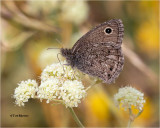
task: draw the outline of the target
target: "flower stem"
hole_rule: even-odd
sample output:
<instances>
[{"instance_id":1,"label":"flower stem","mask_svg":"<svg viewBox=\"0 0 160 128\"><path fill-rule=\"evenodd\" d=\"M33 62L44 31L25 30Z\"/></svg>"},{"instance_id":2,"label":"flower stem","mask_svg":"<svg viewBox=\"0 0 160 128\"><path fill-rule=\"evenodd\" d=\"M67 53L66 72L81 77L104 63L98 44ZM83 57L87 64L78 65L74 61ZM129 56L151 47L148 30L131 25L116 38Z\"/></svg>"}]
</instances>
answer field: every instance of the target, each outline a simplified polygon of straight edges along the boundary
<instances>
[{"instance_id":1,"label":"flower stem","mask_svg":"<svg viewBox=\"0 0 160 128\"><path fill-rule=\"evenodd\" d=\"M128 124L128 128L130 128L132 122L133 122L132 118L133 116L131 108L129 108L129 119Z\"/></svg>"},{"instance_id":2,"label":"flower stem","mask_svg":"<svg viewBox=\"0 0 160 128\"><path fill-rule=\"evenodd\" d=\"M128 124L128 128L130 128L132 122L131 119L129 119Z\"/></svg>"},{"instance_id":3,"label":"flower stem","mask_svg":"<svg viewBox=\"0 0 160 128\"><path fill-rule=\"evenodd\" d=\"M85 90L87 91L92 87L98 83L96 80L92 85L88 86Z\"/></svg>"},{"instance_id":4,"label":"flower stem","mask_svg":"<svg viewBox=\"0 0 160 128\"><path fill-rule=\"evenodd\" d=\"M84 128L83 124L81 123L74 111L73 108L69 107L69 109L72 115L78 126L82 127L83 128Z\"/></svg>"},{"instance_id":5,"label":"flower stem","mask_svg":"<svg viewBox=\"0 0 160 128\"><path fill-rule=\"evenodd\" d=\"M133 114L131 108L129 108L129 115L130 115L128 123L128 128L130 128L131 124L135 119L136 118L141 115L141 114L143 111L144 110L138 111L140 112L136 115Z\"/></svg>"},{"instance_id":6,"label":"flower stem","mask_svg":"<svg viewBox=\"0 0 160 128\"><path fill-rule=\"evenodd\" d=\"M143 111L142 109L136 116L136 118L141 115L141 114Z\"/></svg>"}]
</instances>

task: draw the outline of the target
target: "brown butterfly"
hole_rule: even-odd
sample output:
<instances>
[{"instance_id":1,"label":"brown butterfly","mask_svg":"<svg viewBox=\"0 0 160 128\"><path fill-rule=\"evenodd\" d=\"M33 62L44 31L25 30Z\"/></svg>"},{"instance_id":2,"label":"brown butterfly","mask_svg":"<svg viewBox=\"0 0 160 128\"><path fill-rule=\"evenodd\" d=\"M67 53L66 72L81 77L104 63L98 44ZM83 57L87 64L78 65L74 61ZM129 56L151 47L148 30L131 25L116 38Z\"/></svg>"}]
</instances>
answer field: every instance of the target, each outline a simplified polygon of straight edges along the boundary
<instances>
[{"instance_id":1,"label":"brown butterfly","mask_svg":"<svg viewBox=\"0 0 160 128\"><path fill-rule=\"evenodd\" d=\"M113 82L119 75L123 68L124 62L124 57L122 53L121 46L123 38L124 31L124 27L121 20L112 19L112 20L103 23L97 26L88 32L78 40L75 44L72 49L61 49L61 53L66 59L68 64L72 66L73 68L75 67L81 71L92 76L94 76L98 77L104 81L104 82L109 84Z\"/></svg>"}]
</instances>

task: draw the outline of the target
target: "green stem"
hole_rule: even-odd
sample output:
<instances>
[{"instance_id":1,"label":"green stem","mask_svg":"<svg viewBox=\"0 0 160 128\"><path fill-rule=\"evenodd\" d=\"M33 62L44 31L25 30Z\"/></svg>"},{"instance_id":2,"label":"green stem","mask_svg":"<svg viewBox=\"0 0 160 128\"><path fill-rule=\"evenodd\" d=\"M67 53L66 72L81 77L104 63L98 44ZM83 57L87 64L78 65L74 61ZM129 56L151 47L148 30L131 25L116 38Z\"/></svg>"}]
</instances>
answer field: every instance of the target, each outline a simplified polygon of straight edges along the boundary
<instances>
[{"instance_id":1,"label":"green stem","mask_svg":"<svg viewBox=\"0 0 160 128\"><path fill-rule=\"evenodd\" d=\"M141 115L141 114L143 111L142 109L136 116L136 118Z\"/></svg>"},{"instance_id":2,"label":"green stem","mask_svg":"<svg viewBox=\"0 0 160 128\"><path fill-rule=\"evenodd\" d=\"M83 128L84 128L83 124L81 123L74 111L73 108L69 107L69 109L72 115L78 126L82 127Z\"/></svg>"},{"instance_id":3,"label":"green stem","mask_svg":"<svg viewBox=\"0 0 160 128\"><path fill-rule=\"evenodd\" d=\"M130 128L132 122L129 118L128 124L128 128Z\"/></svg>"},{"instance_id":4,"label":"green stem","mask_svg":"<svg viewBox=\"0 0 160 128\"><path fill-rule=\"evenodd\" d=\"M132 122L133 122L132 118L133 116L131 108L129 108L129 116L130 114L128 124L128 128L130 128Z\"/></svg>"},{"instance_id":5,"label":"green stem","mask_svg":"<svg viewBox=\"0 0 160 128\"><path fill-rule=\"evenodd\" d=\"M98 83L96 80L92 85L88 86L85 90L87 91L92 87Z\"/></svg>"},{"instance_id":6,"label":"green stem","mask_svg":"<svg viewBox=\"0 0 160 128\"><path fill-rule=\"evenodd\" d=\"M139 116L140 116L140 115L143 111L144 110L141 111L136 115L133 114L131 108L129 108L129 115L130 115L128 123L128 128L130 128L131 124L135 119L136 118Z\"/></svg>"}]
</instances>

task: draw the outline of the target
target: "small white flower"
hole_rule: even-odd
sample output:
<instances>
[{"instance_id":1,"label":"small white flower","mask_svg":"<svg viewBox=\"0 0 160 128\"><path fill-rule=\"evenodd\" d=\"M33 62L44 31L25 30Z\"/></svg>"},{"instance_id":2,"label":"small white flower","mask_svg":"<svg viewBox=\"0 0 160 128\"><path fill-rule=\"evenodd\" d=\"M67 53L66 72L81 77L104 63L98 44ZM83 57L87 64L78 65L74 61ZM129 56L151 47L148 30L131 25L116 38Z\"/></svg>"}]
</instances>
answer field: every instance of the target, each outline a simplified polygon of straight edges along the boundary
<instances>
[{"instance_id":1,"label":"small white flower","mask_svg":"<svg viewBox=\"0 0 160 128\"><path fill-rule=\"evenodd\" d=\"M63 2L61 7L62 11L62 15L61 16L64 20L75 23L76 24L80 24L86 20L87 18L89 9L86 1L83 0L79 1L77 0L73 1L69 1L67 0Z\"/></svg>"},{"instance_id":2,"label":"small white flower","mask_svg":"<svg viewBox=\"0 0 160 128\"><path fill-rule=\"evenodd\" d=\"M42 49L42 53L41 51L38 61L39 66L40 64L41 69L43 69L48 65L52 64L54 62L58 62L57 55L59 52L59 50L55 49L47 50L47 49L46 47L43 51ZM59 55L60 59L61 59L61 58Z\"/></svg>"},{"instance_id":3,"label":"small white flower","mask_svg":"<svg viewBox=\"0 0 160 128\"><path fill-rule=\"evenodd\" d=\"M67 63L65 60L63 63L62 61L60 65L60 63L55 63L46 67L43 71L41 75L41 78L42 82L47 80L48 79L52 78L56 78L62 81L69 80L76 80L80 79L79 76L79 74L72 69L71 66L67 66L63 64L67 64Z\"/></svg>"},{"instance_id":4,"label":"small white flower","mask_svg":"<svg viewBox=\"0 0 160 128\"><path fill-rule=\"evenodd\" d=\"M39 89L37 93L37 94L41 101L43 100L41 99L47 99L46 103L47 102L48 103L52 100L56 99L59 94L59 87L61 84L61 83L58 79L54 78L50 79L49 79L41 83L40 87L39 85Z\"/></svg>"},{"instance_id":5,"label":"small white flower","mask_svg":"<svg viewBox=\"0 0 160 128\"><path fill-rule=\"evenodd\" d=\"M30 79L26 81L22 81L17 85L19 85L15 90L13 97L16 99L15 104L17 104L19 106L24 106L24 102L28 102L29 97L30 98L34 98L35 96L36 90L37 92L38 85L36 81L34 80L30 80Z\"/></svg>"},{"instance_id":6,"label":"small white flower","mask_svg":"<svg viewBox=\"0 0 160 128\"><path fill-rule=\"evenodd\" d=\"M117 94L114 95L114 100L116 105L118 106L122 105L123 109L124 107L126 111L129 107L130 109L132 105L133 106L137 109L141 111L143 107L144 102L145 104L144 96L143 98L144 94L134 88L130 87L122 87L124 88L120 88Z\"/></svg>"},{"instance_id":7,"label":"small white flower","mask_svg":"<svg viewBox=\"0 0 160 128\"><path fill-rule=\"evenodd\" d=\"M81 99L85 97L86 96L86 92L82 83L82 82L76 80L72 81L70 80L67 80L67 82L66 80L62 86L61 88L60 86L60 92L61 90L59 98L61 98L64 102L66 107L78 107L78 103L81 103Z\"/></svg>"}]
</instances>

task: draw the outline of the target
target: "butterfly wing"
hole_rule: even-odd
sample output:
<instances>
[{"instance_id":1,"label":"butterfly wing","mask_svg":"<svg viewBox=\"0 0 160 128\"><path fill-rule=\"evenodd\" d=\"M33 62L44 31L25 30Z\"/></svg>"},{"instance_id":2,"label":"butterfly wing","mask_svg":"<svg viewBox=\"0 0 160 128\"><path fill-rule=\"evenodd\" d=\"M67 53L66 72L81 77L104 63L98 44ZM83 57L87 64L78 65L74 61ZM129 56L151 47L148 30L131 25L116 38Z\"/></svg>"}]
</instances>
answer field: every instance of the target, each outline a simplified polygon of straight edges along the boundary
<instances>
[{"instance_id":1,"label":"butterfly wing","mask_svg":"<svg viewBox=\"0 0 160 128\"><path fill-rule=\"evenodd\" d=\"M100 42L105 43L105 42L109 44L107 45L110 45L110 42L114 42L114 46L119 47L121 47L122 42L124 33L124 27L121 20L111 19L113 20L111 20L107 22L105 22L97 26L88 32L77 41L73 47L72 50L73 53L78 51L83 45L98 43L102 43ZM113 31L109 34L105 33L105 29L107 28L111 28L112 30Z\"/></svg>"},{"instance_id":2,"label":"butterfly wing","mask_svg":"<svg viewBox=\"0 0 160 128\"><path fill-rule=\"evenodd\" d=\"M121 49L122 40L123 38L124 28L121 20L111 20L109 21L99 25L90 31L77 41L75 45L73 46L72 51L73 54L75 58L74 66L76 67L83 72L93 76L96 76L102 79L104 82L109 83L113 82L119 75L123 67L124 62L124 58Z\"/></svg>"}]
</instances>

